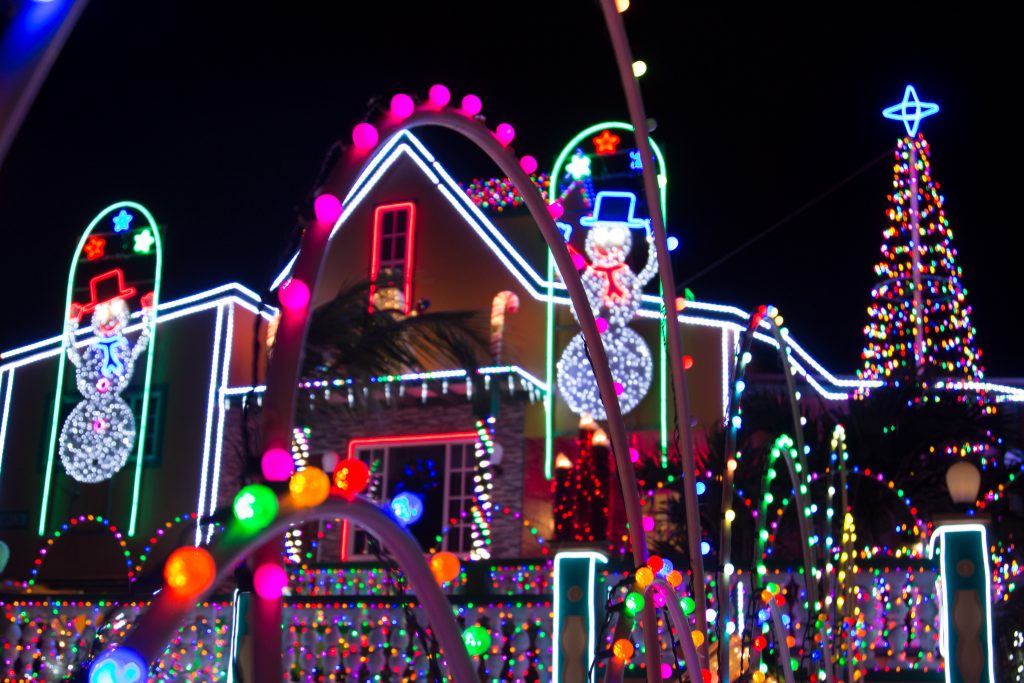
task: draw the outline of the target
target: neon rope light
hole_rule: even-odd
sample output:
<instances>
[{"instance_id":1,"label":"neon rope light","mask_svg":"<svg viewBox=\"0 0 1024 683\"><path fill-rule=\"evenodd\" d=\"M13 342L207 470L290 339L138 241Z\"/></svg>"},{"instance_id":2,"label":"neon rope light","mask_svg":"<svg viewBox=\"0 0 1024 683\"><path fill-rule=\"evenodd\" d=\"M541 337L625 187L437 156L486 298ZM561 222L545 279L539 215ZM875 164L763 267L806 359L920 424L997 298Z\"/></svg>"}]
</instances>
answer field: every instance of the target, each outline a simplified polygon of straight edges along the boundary
<instances>
[{"instance_id":1,"label":"neon rope light","mask_svg":"<svg viewBox=\"0 0 1024 683\"><path fill-rule=\"evenodd\" d=\"M223 303L233 303L268 321L273 319L279 309L264 304L262 309L258 308L259 298L250 290L236 283L229 283L193 295L155 306L157 324L213 308ZM0 353L0 359L8 359L24 355L30 352L49 347L60 347L62 336L54 336ZM9 362L0 366L0 372L59 354L61 348L52 348L48 351L34 355L29 359L22 359L16 362ZM83 338L75 342L76 348L90 343L94 335L91 326L77 330L76 337ZM125 328L126 333L139 331L142 327L140 322ZM190 306L189 305L229 291L231 294ZM141 312L137 311L130 316L134 319L141 319Z\"/></svg>"},{"instance_id":2,"label":"neon rope light","mask_svg":"<svg viewBox=\"0 0 1024 683\"><path fill-rule=\"evenodd\" d=\"M67 282L66 301L63 311L66 316L73 303L74 280L84 246L101 220L116 210L131 209L144 216L155 238L155 258L153 292L153 305L159 305L162 268L162 241L156 221L146 208L134 202L124 201L108 206L95 217L83 233L75 250ZM137 435L136 461L130 517L128 527L128 537L134 536L138 512L142 470L142 459L147 427L157 326L155 320L150 325L150 340L147 348L140 424ZM61 337L60 342L58 370L46 463L38 529L38 536L44 536L53 476L53 464L57 446L57 435L67 362L64 357L68 343Z\"/></svg>"},{"instance_id":3,"label":"neon rope light","mask_svg":"<svg viewBox=\"0 0 1024 683\"><path fill-rule=\"evenodd\" d=\"M0 418L0 481L2 481L3 462L11 400L13 393L15 372L13 368L6 371L0 371L0 394L3 398L2 418ZM6 376L6 382L3 380Z\"/></svg>"},{"instance_id":4,"label":"neon rope light","mask_svg":"<svg viewBox=\"0 0 1024 683\"><path fill-rule=\"evenodd\" d=\"M203 456L201 469L200 490L197 505L197 517L201 518L204 512L207 490L209 463L211 446L213 413L216 397L215 392L216 388L224 313L224 306L220 305L217 310L213 346L211 354L211 364L204 434ZM195 531L195 545L199 546L202 541L202 523L197 523Z\"/></svg>"},{"instance_id":5,"label":"neon rope light","mask_svg":"<svg viewBox=\"0 0 1024 683\"><path fill-rule=\"evenodd\" d=\"M443 442L470 441L475 442L478 436L476 431L455 432L394 436L368 437L353 438L349 442L347 448L347 458L354 458L356 448L377 445L394 445L425 444Z\"/></svg>"},{"instance_id":6,"label":"neon rope light","mask_svg":"<svg viewBox=\"0 0 1024 683\"><path fill-rule=\"evenodd\" d=\"M218 413L217 424L217 434L214 444L215 449L213 463L214 469L208 513L211 517L217 508L225 421L226 413L226 404L221 392L227 384L234 337L234 307L224 306L227 311L227 330L223 347L223 362L220 375L219 388L216 400ZM207 529L206 544L210 542L215 526L212 522Z\"/></svg>"},{"instance_id":7,"label":"neon rope light","mask_svg":"<svg viewBox=\"0 0 1024 683\"><path fill-rule=\"evenodd\" d=\"M556 650L552 657L552 681L560 681L559 670L559 660L557 649L560 642L561 601L560 597L561 591L560 562L564 559L584 559L589 560L588 571L588 590L583 598L588 604L588 642L587 662L593 662L595 655L595 593L596 567L597 563L605 564L609 561L604 554L594 551L567 551L557 553L554 558L553 573L553 592L554 598L553 617L553 634L552 643Z\"/></svg>"},{"instance_id":8,"label":"neon rope light","mask_svg":"<svg viewBox=\"0 0 1024 683\"><path fill-rule=\"evenodd\" d=\"M408 213L405 240L405 247L403 277L403 292L404 298L403 313L408 316L412 307L412 280L415 237L416 213L416 205L412 202L393 203L375 207L372 234L370 276L370 311L373 312L373 297L377 287L376 281L380 271L380 245L382 221L385 213L391 212L396 213L404 209Z\"/></svg>"}]
</instances>

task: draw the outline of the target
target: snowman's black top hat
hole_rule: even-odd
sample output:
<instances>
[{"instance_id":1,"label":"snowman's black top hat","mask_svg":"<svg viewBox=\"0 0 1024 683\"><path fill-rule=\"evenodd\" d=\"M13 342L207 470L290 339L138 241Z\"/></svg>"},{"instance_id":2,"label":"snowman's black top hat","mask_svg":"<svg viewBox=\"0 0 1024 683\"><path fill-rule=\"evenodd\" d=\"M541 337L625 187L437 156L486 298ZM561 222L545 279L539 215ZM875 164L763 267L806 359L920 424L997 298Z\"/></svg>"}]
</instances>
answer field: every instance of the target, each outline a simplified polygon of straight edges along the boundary
<instances>
[{"instance_id":1,"label":"snowman's black top hat","mask_svg":"<svg viewBox=\"0 0 1024 683\"><path fill-rule=\"evenodd\" d=\"M89 285L91 298L90 302L82 306L82 313L87 314L91 312L99 305L120 298L128 299L136 293L135 287L125 287L123 269L116 268L91 278Z\"/></svg>"},{"instance_id":2,"label":"snowman's black top hat","mask_svg":"<svg viewBox=\"0 0 1024 683\"><path fill-rule=\"evenodd\" d=\"M639 229L647 227L648 221L634 217L636 201L636 196L633 192L615 191L602 191L597 193L593 216L584 217L580 219L580 225L591 226L597 223L618 223L625 224L628 228Z\"/></svg>"}]
</instances>

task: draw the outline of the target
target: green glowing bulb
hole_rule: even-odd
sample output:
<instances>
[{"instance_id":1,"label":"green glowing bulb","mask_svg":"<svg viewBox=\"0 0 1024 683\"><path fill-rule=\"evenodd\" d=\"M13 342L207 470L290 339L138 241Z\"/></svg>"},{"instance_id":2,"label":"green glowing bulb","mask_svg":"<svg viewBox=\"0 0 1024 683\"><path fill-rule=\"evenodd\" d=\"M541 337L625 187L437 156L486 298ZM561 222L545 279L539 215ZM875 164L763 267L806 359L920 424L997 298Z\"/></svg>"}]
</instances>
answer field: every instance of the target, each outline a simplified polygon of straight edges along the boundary
<instances>
[{"instance_id":1,"label":"green glowing bulb","mask_svg":"<svg viewBox=\"0 0 1024 683\"><path fill-rule=\"evenodd\" d=\"M479 625L473 625L464 630L462 634L462 638L468 653L472 656L477 656L483 654L488 651L491 645L491 637L489 631L485 628Z\"/></svg>"},{"instance_id":2,"label":"green glowing bulb","mask_svg":"<svg viewBox=\"0 0 1024 683\"><path fill-rule=\"evenodd\" d=\"M631 615L634 615L644 609L645 604L645 600L641 594L636 592L630 592L626 597L624 601L624 606L627 613Z\"/></svg>"},{"instance_id":3,"label":"green glowing bulb","mask_svg":"<svg viewBox=\"0 0 1024 683\"><path fill-rule=\"evenodd\" d=\"M688 597L684 597L681 601L681 606L685 615L689 616L695 609L695 602L692 598Z\"/></svg>"},{"instance_id":4,"label":"green glowing bulb","mask_svg":"<svg viewBox=\"0 0 1024 683\"><path fill-rule=\"evenodd\" d=\"M276 518L278 511L278 502L276 494L269 487L259 484L252 484L241 489L234 499L233 508L234 515L239 524L248 531L257 531L267 526Z\"/></svg>"}]
</instances>

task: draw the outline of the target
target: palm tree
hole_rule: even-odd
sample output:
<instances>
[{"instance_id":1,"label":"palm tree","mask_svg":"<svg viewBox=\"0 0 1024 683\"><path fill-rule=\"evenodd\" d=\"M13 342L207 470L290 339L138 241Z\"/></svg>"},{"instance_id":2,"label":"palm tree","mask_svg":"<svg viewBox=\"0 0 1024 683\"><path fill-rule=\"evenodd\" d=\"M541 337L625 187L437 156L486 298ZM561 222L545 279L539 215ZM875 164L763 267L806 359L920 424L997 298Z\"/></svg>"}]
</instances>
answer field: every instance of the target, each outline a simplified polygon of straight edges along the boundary
<instances>
[{"instance_id":1,"label":"palm tree","mask_svg":"<svg viewBox=\"0 0 1024 683\"><path fill-rule=\"evenodd\" d=\"M318 308L313 314L309 330L303 374L305 379L347 378L358 384L367 383L373 377L454 366L474 371L477 367L479 354L486 349L483 313L468 311L448 311L432 312L422 303L413 314L406 316L391 310L369 309L371 282L359 282L341 289L334 299Z\"/></svg>"}]
</instances>

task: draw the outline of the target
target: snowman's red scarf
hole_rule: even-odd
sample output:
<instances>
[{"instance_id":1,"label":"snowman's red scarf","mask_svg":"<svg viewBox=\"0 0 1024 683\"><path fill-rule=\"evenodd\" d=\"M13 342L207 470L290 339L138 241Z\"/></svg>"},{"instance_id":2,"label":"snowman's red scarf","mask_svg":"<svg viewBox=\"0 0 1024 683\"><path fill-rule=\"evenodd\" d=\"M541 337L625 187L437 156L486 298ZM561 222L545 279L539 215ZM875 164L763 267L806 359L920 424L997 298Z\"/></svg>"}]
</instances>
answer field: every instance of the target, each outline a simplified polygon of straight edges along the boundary
<instances>
[{"instance_id":1,"label":"snowman's red scarf","mask_svg":"<svg viewBox=\"0 0 1024 683\"><path fill-rule=\"evenodd\" d=\"M615 265L607 266L590 265L591 269L605 279L605 290L603 298L606 305L612 305L625 302L629 299L629 294L620 281L617 274L628 266L624 263L620 263Z\"/></svg>"}]
</instances>

